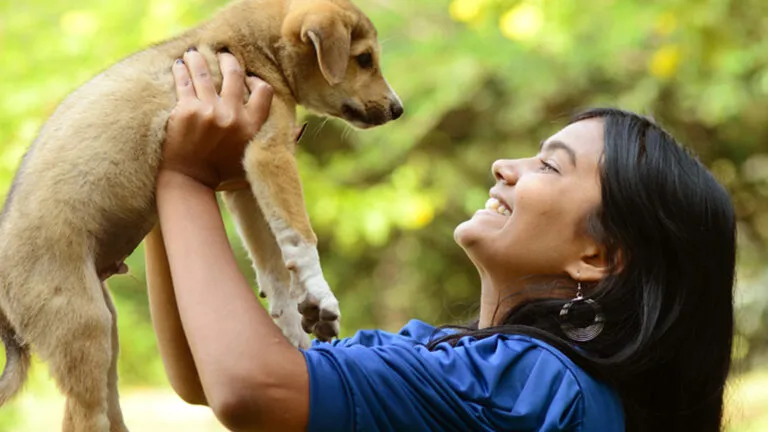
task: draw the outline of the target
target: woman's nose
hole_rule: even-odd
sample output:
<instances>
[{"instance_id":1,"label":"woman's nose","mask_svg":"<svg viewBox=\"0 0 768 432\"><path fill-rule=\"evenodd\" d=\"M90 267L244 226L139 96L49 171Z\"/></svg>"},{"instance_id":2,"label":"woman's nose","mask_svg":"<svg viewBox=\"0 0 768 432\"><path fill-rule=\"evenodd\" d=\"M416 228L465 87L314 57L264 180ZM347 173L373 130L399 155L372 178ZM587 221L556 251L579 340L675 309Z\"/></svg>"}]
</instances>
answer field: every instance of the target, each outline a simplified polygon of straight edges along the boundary
<instances>
[{"instance_id":1,"label":"woman's nose","mask_svg":"<svg viewBox=\"0 0 768 432\"><path fill-rule=\"evenodd\" d=\"M519 174L516 165L515 161L511 160L496 160L492 165L492 172L497 182L501 181L507 184L516 184Z\"/></svg>"}]
</instances>

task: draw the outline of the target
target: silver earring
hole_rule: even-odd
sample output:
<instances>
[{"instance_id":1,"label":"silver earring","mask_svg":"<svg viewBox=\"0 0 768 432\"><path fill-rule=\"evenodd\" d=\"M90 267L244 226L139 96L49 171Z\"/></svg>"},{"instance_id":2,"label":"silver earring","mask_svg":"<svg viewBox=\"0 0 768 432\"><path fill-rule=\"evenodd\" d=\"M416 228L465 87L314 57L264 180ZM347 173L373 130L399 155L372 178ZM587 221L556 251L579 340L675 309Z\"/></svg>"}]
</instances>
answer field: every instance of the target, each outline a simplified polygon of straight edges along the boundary
<instances>
[{"instance_id":1,"label":"silver earring","mask_svg":"<svg viewBox=\"0 0 768 432\"><path fill-rule=\"evenodd\" d=\"M577 342L586 342L594 339L603 331L605 319L602 310L598 303L591 299L585 299L583 296L581 282L577 282L577 296L564 305L560 311L559 316L562 331L570 339ZM591 307L594 313L594 319L587 327L576 327L568 320L568 316L571 311L581 304L587 305Z\"/></svg>"}]
</instances>

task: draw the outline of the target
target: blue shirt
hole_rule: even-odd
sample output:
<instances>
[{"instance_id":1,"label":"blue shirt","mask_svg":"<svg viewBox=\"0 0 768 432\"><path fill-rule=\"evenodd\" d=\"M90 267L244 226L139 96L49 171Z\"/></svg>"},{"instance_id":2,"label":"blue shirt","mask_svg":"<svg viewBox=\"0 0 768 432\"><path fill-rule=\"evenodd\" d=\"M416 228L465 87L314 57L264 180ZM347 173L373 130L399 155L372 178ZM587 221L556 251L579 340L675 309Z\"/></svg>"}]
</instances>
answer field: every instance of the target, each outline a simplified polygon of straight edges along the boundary
<instances>
[{"instance_id":1,"label":"blue shirt","mask_svg":"<svg viewBox=\"0 0 768 432\"><path fill-rule=\"evenodd\" d=\"M624 419L620 399L611 388L589 376L558 350L534 338L520 335L498 335L480 340L464 336L454 348L445 342L430 352L424 345L430 340L449 333L413 319L397 334L380 331L360 331L353 337L329 343L315 343L312 348L303 351L308 368L310 384L310 406L309 431L590 431L608 432L624 430Z\"/></svg>"}]
</instances>

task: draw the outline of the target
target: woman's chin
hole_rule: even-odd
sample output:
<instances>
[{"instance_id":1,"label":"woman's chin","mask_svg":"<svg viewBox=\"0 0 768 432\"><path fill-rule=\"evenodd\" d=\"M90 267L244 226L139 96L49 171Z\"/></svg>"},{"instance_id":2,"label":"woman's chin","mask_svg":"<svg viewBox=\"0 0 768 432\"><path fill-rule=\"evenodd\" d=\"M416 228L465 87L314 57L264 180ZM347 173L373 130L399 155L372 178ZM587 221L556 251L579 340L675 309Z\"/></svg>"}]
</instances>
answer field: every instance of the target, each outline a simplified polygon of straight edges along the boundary
<instances>
[{"instance_id":1,"label":"woman's chin","mask_svg":"<svg viewBox=\"0 0 768 432\"><path fill-rule=\"evenodd\" d=\"M475 244L479 239L479 232L472 219L470 219L459 224L454 231L454 239L457 244L463 248L466 249Z\"/></svg>"},{"instance_id":2,"label":"woman's chin","mask_svg":"<svg viewBox=\"0 0 768 432\"><path fill-rule=\"evenodd\" d=\"M508 217L500 215L497 213L486 209L482 209L475 212L471 218L459 224L454 231L454 239L461 247L468 247L483 237L498 235L498 230L503 229L507 221Z\"/></svg>"}]
</instances>

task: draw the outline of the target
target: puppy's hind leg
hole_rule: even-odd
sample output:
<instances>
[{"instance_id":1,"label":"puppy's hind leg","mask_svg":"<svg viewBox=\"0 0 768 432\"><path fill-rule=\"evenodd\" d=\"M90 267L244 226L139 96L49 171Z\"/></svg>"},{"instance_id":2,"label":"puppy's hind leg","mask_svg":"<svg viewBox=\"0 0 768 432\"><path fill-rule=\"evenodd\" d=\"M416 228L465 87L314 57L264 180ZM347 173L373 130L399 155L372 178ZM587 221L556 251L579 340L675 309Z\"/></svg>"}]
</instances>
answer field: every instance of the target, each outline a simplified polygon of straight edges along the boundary
<instances>
[{"instance_id":1,"label":"puppy's hind leg","mask_svg":"<svg viewBox=\"0 0 768 432\"><path fill-rule=\"evenodd\" d=\"M77 266L61 266L36 269L32 282L47 287L46 292L51 293L40 307L35 315L47 323L29 336L31 342L42 359L49 365L51 373L59 388L66 398L66 404L63 431L68 432L106 432L110 430L108 414L108 378L112 357L112 316L105 302L101 283L98 278L93 264Z\"/></svg>"},{"instance_id":2,"label":"puppy's hind leg","mask_svg":"<svg viewBox=\"0 0 768 432\"><path fill-rule=\"evenodd\" d=\"M302 317L298 310L298 303L290 291L291 280L290 275L283 262L282 253L273 235L255 198L250 190L223 192L225 202L236 222L239 234L245 245L250 257L257 275L257 281L261 293L265 295L269 302L270 313L287 338L296 346L303 348L309 348L309 339L307 335L302 329L301 321Z\"/></svg>"},{"instance_id":3,"label":"puppy's hind leg","mask_svg":"<svg viewBox=\"0 0 768 432\"><path fill-rule=\"evenodd\" d=\"M129 432L125 424L119 402L118 381L118 374L117 367L119 355L119 339L117 323L117 312L114 306L111 295L106 284L102 284L102 291L105 303L112 317L111 330L111 360L108 375L108 393L107 397L108 407L108 417L110 424L110 432Z\"/></svg>"}]
</instances>

